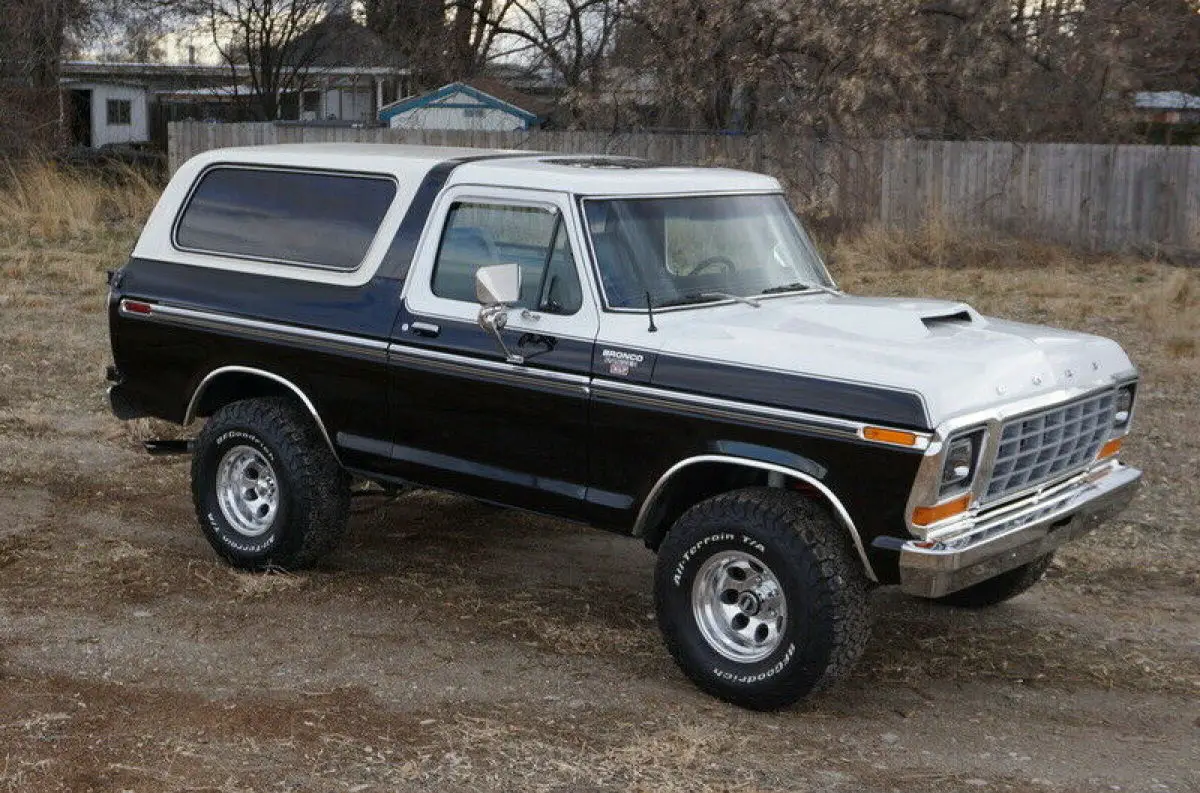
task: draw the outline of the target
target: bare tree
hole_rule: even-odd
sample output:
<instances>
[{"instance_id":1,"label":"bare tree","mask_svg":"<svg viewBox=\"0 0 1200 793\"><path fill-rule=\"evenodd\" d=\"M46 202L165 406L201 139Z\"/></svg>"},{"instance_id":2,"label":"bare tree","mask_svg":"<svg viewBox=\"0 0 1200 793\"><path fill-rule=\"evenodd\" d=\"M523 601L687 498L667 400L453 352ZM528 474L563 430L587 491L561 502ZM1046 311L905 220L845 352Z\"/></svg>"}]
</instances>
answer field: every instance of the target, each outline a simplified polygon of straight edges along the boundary
<instances>
[{"instance_id":1,"label":"bare tree","mask_svg":"<svg viewBox=\"0 0 1200 793\"><path fill-rule=\"evenodd\" d=\"M1079 27L1081 35L1094 36L1101 41L1106 51L1124 70L1131 87L1141 90L1162 91L1177 90L1192 93L1200 92L1200 0L1142 0L1136 3L1125 0L1089 0L1080 16Z\"/></svg>"},{"instance_id":2,"label":"bare tree","mask_svg":"<svg viewBox=\"0 0 1200 793\"><path fill-rule=\"evenodd\" d=\"M617 46L617 59L623 64L633 64L653 74L653 88L659 113L652 121L660 126L712 129L752 130L757 127L764 86L772 59L778 56L784 26L784 9L779 3L757 0L736 4L720 0L624 0L622 40Z\"/></svg>"},{"instance_id":3,"label":"bare tree","mask_svg":"<svg viewBox=\"0 0 1200 793\"><path fill-rule=\"evenodd\" d=\"M469 78L479 73L493 57L502 23L516 0L364 0L363 8L367 26L404 57L419 82L429 85Z\"/></svg>"},{"instance_id":4,"label":"bare tree","mask_svg":"<svg viewBox=\"0 0 1200 793\"><path fill-rule=\"evenodd\" d=\"M0 157L21 156L36 148L54 148L61 144L59 70L60 59L69 45L71 34L87 17L87 7L82 0L25 0L5 9L0 31L0 114L5 120L0 126Z\"/></svg>"},{"instance_id":5,"label":"bare tree","mask_svg":"<svg viewBox=\"0 0 1200 793\"><path fill-rule=\"evenodd\" d=\"M308 71L324 42L321 36L307 34L324 16L328 5L326 0L206 0L205 12L214 43L235 84L245 80L249 82L250 100L264 119L271 120L280 118L280 103L283 93L302 91Z\"/></svg>"},{"instance_id":6,"label":"bare tree","mask_svg":"<svg viewBox=\"0 0 1200 793\"><path fill-rule=\"evenodd\" d=\"M186 19L180 13L182 0L88 0L89 10L86 28L80 33L88 42L88 48L98 59L107 61L148 63L162 60L166 54L164 42L172 27Z\"/></svg>"},{"instance_id":7,"label":"bare tree","mask_svg":"<svg viewBox=\"0 0 1200 793\"><path fill-rule=\"evenodd\" d=\"M626 0L615 60L653 76L657 125L749 131L778 127L810 136L920 136L965 139L1126 141L1135 135L1129 93L1148 88L1188 90L1200 82L1195 66L1200 60L1200 19L1196 0L862 0L748 0L736 5L720 0Z\"/></svg>"},{"instance_id":8,"label":"bare tree","mask_svg":"<svg viewBox=\"0 0 1200 793\"><path fill-rule=\"evenodd\" d=\"M580 116L581 105L585 105L603 81L604 69L619 22L618 0L513 0L508 13L504 14L498 32L520 43L514 48L514 52L525 52L532 70L539 72L549 71L568 89L567 110L574 117Z\"/></svg>"}]
</instances>

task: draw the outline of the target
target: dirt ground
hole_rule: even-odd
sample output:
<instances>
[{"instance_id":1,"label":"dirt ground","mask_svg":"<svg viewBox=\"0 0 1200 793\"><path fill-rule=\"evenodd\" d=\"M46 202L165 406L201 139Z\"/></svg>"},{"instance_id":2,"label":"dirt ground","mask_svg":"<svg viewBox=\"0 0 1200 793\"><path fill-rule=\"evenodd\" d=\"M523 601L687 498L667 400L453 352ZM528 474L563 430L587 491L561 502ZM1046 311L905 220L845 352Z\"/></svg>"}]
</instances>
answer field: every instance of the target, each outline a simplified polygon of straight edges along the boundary
<instances>
[{"instance_id":1,"label":"dirt ground","mask_svg":"<svg viewBox=\"0 0 1200 793\"><path fill-rule=\"evenodd\" d=\"M0 247L0 789L13 791L770 790L825 791L1200 791L1200 493L1193 482L1200 463L1196 276L1159 263L1119 259L987 262L977 266L919 268L845 244L834 266L854 292L958 295L993 313L1106 333L1120 339L1144 368L1143 396L1124 458L1148 471L1143 494L1123 518L1063 553L1044 584L1009 604L981 613L955 611L879 589L872 645L852 678L803 705L775 715L744 712L699 694L676 669L659 641L651 612L652 555L638 542L425 490L398 499L359 498L346 544L317 571L259 576L235 573L215 561L192 516L185 460L148 458L137 446L149 427L121 424L107 415L102 383L107 354L101 270L120 262L135 230L119 224L51 237L10 233Z\"/></svg>"}]
</instances>

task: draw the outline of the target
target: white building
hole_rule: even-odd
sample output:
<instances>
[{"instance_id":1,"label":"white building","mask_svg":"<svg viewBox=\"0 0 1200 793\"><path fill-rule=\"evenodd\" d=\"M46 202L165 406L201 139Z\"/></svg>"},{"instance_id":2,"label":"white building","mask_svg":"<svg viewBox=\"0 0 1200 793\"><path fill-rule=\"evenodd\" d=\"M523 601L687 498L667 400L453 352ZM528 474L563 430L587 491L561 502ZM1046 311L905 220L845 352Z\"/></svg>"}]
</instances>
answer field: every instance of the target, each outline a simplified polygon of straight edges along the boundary
<instances>
[{"instance_id":1,"label":"white building","mask_svg":"<svg viewBox=\"0 0 1200 793\"><path fill-rule=\"evenodd\" d=\"M149 141L149 91L146 86L133 83L71 81L65 88L69 89L64 97L64 104L69 103L72 138L84 146L96 147L112 144Z\"/></svg>"},{"instance_id":2,"label":"white building","mask_svg":"<svg viewBox=\"0 0 1200 793\"><path fill-rule=\"evenodd\" d=\"M469 81L450 83L428 93L400 100L384 106L379 112L379 119L393 128L406 129L436 129L490 131L510 131L537 128L543 123L549 109L544 102L513 90L497 80L477 79Z\"/></svg>"},{"instance_id":3,"label":"white building","mask_svg":"<svg viewBox=\"0 0 1200 793\"><path fill-rule=\"evenodd\" d=\"M249 73L245 66L69 61L61 64L62 122L75 145L88 147L154 141L165 147L166 122L179 120L230 121L262 120L250 96ZM300 63L290 89L279 94L279 121L316 121L351 124L375 124L381 108L408 93L410 69L373 33L341 13L326 17L291 43Z\"/></svg>"}]
</instances>

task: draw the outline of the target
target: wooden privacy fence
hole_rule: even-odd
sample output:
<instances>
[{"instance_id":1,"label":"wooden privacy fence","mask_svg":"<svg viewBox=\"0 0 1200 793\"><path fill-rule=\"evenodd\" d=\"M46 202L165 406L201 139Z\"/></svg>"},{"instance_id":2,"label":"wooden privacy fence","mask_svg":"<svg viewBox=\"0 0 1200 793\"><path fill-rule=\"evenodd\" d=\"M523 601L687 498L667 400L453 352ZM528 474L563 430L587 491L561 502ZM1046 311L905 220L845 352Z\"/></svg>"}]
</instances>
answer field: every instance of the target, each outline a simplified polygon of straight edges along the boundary
<instances>
[{"instance_id":1,"label":"wooden privacy fence","mask_svg":"<svg viewBox=\"0 0 1200 793\"><path fill-rule=\"evenodd\" d=\"M168 153L171 171L194 154L219 147L295 142L346 142L401 143L639 156L666 164L718 165L772 173L784 183L798 211L827 228L852 228L875 222L913 230L935 219L972 228L987 228L1094 249L1140 249L1200 253L1200 147L924 141L815 141L783 135L649 134L538 131L505 133L440 130L359 129L263 123L234 124L170 123Z\"/></svg>"}]
</instances>

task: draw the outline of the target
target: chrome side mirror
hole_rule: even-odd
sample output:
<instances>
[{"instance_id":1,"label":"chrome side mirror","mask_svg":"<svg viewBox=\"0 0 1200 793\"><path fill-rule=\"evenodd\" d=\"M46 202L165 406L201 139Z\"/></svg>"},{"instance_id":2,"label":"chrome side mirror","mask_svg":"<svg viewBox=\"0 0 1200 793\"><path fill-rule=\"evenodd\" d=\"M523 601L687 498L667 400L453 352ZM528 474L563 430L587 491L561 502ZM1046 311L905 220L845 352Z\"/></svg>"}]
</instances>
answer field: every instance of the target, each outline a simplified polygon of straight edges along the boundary
<instances>
[{"instance_id":1,"label":"chrome side mirror","mask_svg":"<svg viewBox=\"0 0 1200 793\"><path fill-rule=\"evenodd\" d=\"M475 288L477 300L485 306L500 304L513 304L519 301L522 277L520 266L517 262L481 267L475 273Z\"/></svg>"},{"instance_id":2,"label":"chrome side mirror","mask_svg":"<svg viewBox=\"0 0 1200 793\"><path fill-rule=\"evenodd\" d=\"M521 271L518 263L483 266L476 271L475 280L476 299L482 304L477 321L481 328L491 333L496 340L508 363L519 364L524 363L524 357L510 352L503 339L502 331L507 323L509 306L519 301L521 284Z\"/></svg>"}]
</instances>

